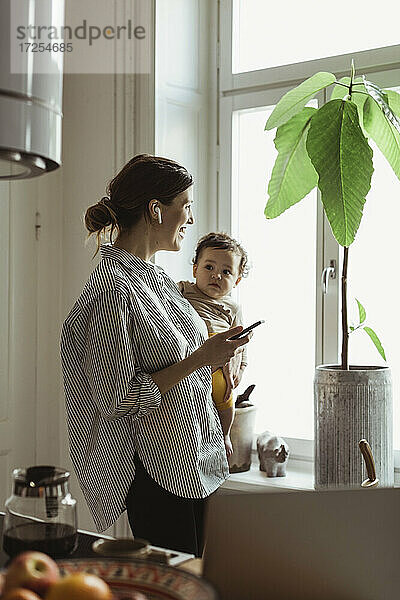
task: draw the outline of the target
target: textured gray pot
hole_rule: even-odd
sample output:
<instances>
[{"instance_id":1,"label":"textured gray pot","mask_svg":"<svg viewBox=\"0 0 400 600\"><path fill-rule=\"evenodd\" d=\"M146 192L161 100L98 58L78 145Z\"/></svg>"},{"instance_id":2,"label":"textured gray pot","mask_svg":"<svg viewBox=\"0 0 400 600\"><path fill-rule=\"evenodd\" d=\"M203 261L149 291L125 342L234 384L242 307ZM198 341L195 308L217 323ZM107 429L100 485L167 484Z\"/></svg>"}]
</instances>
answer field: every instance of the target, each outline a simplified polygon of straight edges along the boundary
<instances>
[{"instance_id":1,"label":"textured gray pot","mask_svg":"<svg viewBox=\"0 0 400 600\"><path fill-rule=\"evenodd\" d=\"M234 420L231 430L231 440L233 447L233 453L229 458L230 473L236 473L248 471L251 465L251 457L255 423L256 405L240 408L236 408Z\"/></svg>"},{"instance_id":2,"label":"textured gray pot","mask_svg":"<svg viewBox=\"0 0 400 600\"><path fill-rule=\"evenodd\" d=\"M363 480L367 478L365 466L357 443L364 438L369 442L374 457L379 486L394 486L392 391L391 373L388 367L365 367L351 366L348 372L335 365L321 365L316 367L314 383L315 435L315 487L360 486Z\"/></svg>"}]
</instances>

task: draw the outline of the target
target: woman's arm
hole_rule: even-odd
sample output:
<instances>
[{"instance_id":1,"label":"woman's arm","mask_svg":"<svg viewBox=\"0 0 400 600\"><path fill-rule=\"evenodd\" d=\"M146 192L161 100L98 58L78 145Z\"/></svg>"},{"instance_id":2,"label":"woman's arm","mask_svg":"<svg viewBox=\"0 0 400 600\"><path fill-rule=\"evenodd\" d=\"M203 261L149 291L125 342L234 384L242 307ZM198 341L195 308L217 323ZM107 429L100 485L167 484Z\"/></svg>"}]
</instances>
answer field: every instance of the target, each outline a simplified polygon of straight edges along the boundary
<instances>
[{"instance_id":1,"label":"woman's arm","mask_svg":"<svg viewBox=\"0 0 400 600\"><path fill-rule=\"evenodd\" d=\"M244 327L238 326L213 336L204 342L199 348L186 358L176 363L157 372L150 374L162 395L183 379L196 370L204 366L218 367L222 364L228 363L234 354L237 348L247 343L252 335L247 336L240 340L230 341L227 339L241 331Z\"/></svg>"},{"instance_id":2,"label":"woman's arm","mask_svg":"<svg viewBox=\"0 0 400 600\"><path fill-rule=\"evenodd\" d=\"M115 290L107 290L98 295L91 305L87 307L88 313L83 339L79 340L83 347L81 359L84 372L86 376L93 400L99 412L105 420L111 421L128 416L139 418L147 414L158 407L161 401L161 395L157 386L149 374L142 371L135 361L134 342L130 333L130 323L128 306L121 294ZM73 332L65 331L64 336L73 335ZM73 372L69 376L73 381Z\"/></svg>"},{"instance_id":3,"label":"woman's arm","mask_svg":"<svg viewBox=\"0 0 400 600\"><path fill-rule=\"evenodd\" d=\"M92 398L103 418L110 421L128 416L139 418L159 407L161 396L180 381L199 368L208 365L212 366L227 363L234 354L237 347L247 343L249 337L229 342L227 338L243 329L238 327L214 336L206 341L188 357L157 372L145 373L135 363L133 340L130 334L129 313L127 304L118 291L110 290L98 296L90 309L84 340L83 368L91 390Z\"/></svg>"},{"instance_id":4,"label":"woman's arm","mask_svg":"<svg viewBox=\"0 0 400 600\"><path fill-rule=\"evenodd\" d=\"M181 361L154 373L150 374L152 379L162 395L168 391L183 379L201 367L205 366L200 359L200 357L196 351Z\"/></svg>"}]
</instances>

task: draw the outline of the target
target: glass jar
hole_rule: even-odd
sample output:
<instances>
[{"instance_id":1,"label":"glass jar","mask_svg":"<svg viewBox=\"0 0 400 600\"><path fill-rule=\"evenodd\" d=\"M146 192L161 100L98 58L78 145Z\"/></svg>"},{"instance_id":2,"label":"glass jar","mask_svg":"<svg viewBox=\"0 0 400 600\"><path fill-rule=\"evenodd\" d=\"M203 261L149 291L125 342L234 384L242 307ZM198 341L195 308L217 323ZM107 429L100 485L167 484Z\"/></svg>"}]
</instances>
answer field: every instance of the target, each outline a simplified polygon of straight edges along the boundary
<instances>
[{"instance_id":1,"label":"glass jar","mask_svg":"<svg viewBox=\"0 0 400 600\"><path fill-rule=\"evenodd\" d=\"M12 495L6 500L3 530L3 548L10 557L22 551L33 550L44 552L55 558L66 556L75 549L77 542L77 525L76 502L72 497L69 491L69 472L63 469L52 466L34 466L24 469L14 469L12 473Z\"/></svg>"}]
</instances>

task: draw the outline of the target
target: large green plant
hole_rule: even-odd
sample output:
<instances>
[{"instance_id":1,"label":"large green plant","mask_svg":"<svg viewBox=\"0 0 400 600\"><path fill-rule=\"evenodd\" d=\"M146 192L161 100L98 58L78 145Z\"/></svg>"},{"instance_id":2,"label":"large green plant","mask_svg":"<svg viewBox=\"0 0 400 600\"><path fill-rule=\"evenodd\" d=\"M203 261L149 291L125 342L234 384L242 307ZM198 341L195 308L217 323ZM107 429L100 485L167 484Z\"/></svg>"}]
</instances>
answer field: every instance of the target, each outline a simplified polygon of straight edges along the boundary
<instances>
[{"instance_id":1,"label":"large green plant","mask_svg":"<svg viewBox=\"0 0 400 600\"><path fill-rule=\"evenodd\" d=\"M373 152L367 140L372 139L388 161L396 175L400 180L400 94L390 90L383 90L363 76L356 78L352 63L351 75L337 81L334 73L318 72L282 97L271 114L265 126L266 131L277 128L274 142L278 153L268 186L269 197L265 210L265 216L269 219L276 217L306 196L314 187L318 186L326 215L338 244L344 247L341 286L342 324L342 369L348 369L348 339L351 332L363 327L384 359L385 354L378 338L373 330L364 326L365 310L357 299L360 321L357 327L348 327L347 302L347 276L349 247L354 240L362 218L364 204L370 187L373 170L372 156ZM320 91L334 84L330 101L318 109L304 106Z\"/></svg>"}]
</instances>

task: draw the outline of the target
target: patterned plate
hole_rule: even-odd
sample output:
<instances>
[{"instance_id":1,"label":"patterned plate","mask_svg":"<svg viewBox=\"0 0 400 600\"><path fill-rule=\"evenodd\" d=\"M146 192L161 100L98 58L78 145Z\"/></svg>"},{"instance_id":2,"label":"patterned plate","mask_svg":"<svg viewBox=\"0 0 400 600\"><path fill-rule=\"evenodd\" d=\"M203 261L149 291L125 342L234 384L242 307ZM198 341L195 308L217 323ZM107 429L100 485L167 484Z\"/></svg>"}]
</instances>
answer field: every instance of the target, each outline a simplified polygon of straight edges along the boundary
<instances>
[{"instance_id":1,"label":"patterned plate","mask_svg":"<svg viewBox=\"0 0 400 600\"><path fill-rule=\"evenodd\" d=\"M115 600L129 600L131 591L139 591L144 594L147 600L218 600L217 594L207 581L188 572L169 566L139 559L71 559L57 561L62 576L77 571L85 571L99 576L109 584L113 592Z\"/></svg>"}]
</instances>

